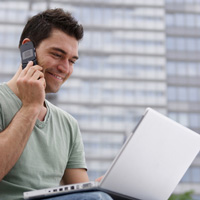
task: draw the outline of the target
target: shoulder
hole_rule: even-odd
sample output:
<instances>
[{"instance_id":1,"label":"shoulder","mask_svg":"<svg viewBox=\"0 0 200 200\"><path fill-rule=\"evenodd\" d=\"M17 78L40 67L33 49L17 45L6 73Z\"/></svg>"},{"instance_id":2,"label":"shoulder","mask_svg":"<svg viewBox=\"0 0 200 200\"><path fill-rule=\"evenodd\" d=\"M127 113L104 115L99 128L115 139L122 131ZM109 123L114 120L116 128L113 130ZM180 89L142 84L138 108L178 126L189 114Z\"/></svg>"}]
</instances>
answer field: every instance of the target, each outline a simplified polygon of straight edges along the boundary
<instances>
[{"instance_id":1,"label":"shoulder","mask_svg":"<svg viewBox=\"0 0 200 200\"><path fill-rule=\"evenodd\" d=\"M9 87L7 84L8 83L0 83L0 97L2 98L6 98L8 101L9 97L17 96L13 93L13 92Z\"/></svg>"},{"instance_id":2,"label":"shoulder","mask_svg":"<svg viewBox=\"0 0 200 200\"><path fill-rule=\"evenodd\" d=\"M6 90L5 86L6 88L5 83L0 83L0 96L4 96Z\"/></svg>"},{"instance_id":3,"label":"shoulder","mask_svg":"<svg viewBox=\"0 0 200 200\"><path fill-rule=\"evenodd\" d=\"M8 103L8 101L10 100L9 96L10 98L9 93L7 86L8 87L5 83L0 83L0 100L1 98L0 104L6 103L7 105Z\"/></svg>"}]
</instances>

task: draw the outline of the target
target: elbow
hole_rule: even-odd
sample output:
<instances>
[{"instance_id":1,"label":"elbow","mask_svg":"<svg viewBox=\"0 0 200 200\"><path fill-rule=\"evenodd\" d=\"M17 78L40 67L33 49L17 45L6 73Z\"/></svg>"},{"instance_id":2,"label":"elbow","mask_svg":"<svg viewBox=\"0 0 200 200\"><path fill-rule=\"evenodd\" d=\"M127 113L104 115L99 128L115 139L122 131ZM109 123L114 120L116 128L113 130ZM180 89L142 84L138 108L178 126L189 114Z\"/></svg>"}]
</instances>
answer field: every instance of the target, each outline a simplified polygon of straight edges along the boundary
<instances>
[{"instance_id":1,"label":"elbow","mask_svg":"<svg viewBox=\"0 0 200 200\"><path fill-rule=\"evenodd\" d=\"M4 177L0 172L0 183Z\"/></svg>"},{"instance_id":2,"label":"elbow","mask_svg":"<svg viewBox=\"0 0 200 200\"><path fill-rule=\"evenodd\" d=\"M4 171L0 165L0 183L2 181L5 175L6 175L5 170Z\"/></svg>"}]
</instances>

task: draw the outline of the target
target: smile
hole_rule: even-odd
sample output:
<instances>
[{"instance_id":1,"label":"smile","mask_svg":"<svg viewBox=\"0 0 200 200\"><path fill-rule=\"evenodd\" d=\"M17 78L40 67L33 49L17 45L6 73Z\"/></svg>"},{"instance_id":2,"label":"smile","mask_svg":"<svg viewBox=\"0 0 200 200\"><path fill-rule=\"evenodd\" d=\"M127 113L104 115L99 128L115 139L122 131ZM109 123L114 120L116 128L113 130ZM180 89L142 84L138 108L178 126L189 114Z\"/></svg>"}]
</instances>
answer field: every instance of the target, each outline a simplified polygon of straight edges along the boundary
<instances>
[{"instance_id":1,"label":"smile","mask_svg":"<svg viewBox=\"0 0 200 200\"><path fill-rule=\"evenodd\" d=\"M55 74L49 73L51 75L57 79L59 80L63 80L63 78Z\"/></svg>"}]
</instances>

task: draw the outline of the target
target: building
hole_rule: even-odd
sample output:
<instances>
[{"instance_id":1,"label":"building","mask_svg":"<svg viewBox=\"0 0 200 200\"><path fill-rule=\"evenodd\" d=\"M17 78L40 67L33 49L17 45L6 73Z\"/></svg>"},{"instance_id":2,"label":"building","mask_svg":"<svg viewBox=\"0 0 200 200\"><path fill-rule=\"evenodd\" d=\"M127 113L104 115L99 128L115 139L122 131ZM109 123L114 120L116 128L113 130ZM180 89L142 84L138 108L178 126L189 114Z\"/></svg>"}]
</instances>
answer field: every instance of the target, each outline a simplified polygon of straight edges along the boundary
<instances>
[{"instance_id":1,"label":"building","mask_svg":"<svg viewBox=\"0 0 200 200\"><path fill-rule=\"evenodd\" d=\"M165 114L198 132L200 131L200 112L198 105L200 96L198 79L200 75L200 66L198 58L198 39L198 7L200 3L188 1L151 0L147 1L137 0L65 0L27 1L23 0L17 1L9 0L5 1L0 0L0 78L1 82L9 79L13 75L20 63L20 57L17 49L20 33L28 17L47 8L61 7L69 11L84 25L85 33L84 39L80 44L79 59L74 68L74 72L71 77L57 94L48 95L48 99L74 116L79 122L85 145L90 178L93 179L105 173L127 136L138 122L146 107L151 107ZM200 162L197 158L175 191L182 192L200 185ZM185 44L190 49L195 48L195 50L185 51ZM200 199L200 193L193 198ZM188 19L186 27L186 17L188 13ZM191 28L191 22L196 25ZM187 45L185 38L188 38Z\"/></svg>"},{"instance_id":2,"label":"building","mask_svg":"<svg viewBox=\"0 0 200 200\"><path fill-rule=\"evenodd\" d=\"M200 110L199 106L200 100L200 84L199 80L200 74L200 60L198 55L200 51L200 1L196 0L193 1L189 0L178 0L174 1L170 0L166 0L166 49L166 70L167 74L168 96L167 110L169 117L177 121L195 131L200 133ZM193 189L199 194L193 198L200 199L200 192L199 188L200 178L200 157L199 155L187 172L178 187L176 192L184 190L188 191Z\"/></svg>"}]
</instances>

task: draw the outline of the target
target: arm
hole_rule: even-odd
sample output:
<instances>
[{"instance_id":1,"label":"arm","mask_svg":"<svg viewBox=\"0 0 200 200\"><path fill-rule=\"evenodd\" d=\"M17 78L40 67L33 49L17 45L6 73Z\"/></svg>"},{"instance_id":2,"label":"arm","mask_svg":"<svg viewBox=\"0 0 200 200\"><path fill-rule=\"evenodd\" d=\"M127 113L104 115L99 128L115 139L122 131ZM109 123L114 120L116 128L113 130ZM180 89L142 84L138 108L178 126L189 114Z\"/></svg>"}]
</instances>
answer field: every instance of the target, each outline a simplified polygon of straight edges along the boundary
<instances>
[{"instance_id":1,"label":"arm","mask_svg":"<svg viewBox=\"0 0 200 200\"><path fill-rule=\"evenodd\" d=\"M24 70L20 72L17 78L15 77L8 83L9 87L16 91L15 92L22 102L22 106L10 123L7 128L0 132L0 182L3 178L10 170L15 164L19 158L24 149L29 138L35 123L40 113L41 109L43 105L45 93L44 90L44 80L43 73L39 70L43 69L39 66L32 66L31 61Z\"/></svg>"},{"instance_id":2,"label":"arm","mask_svg":"<svg viewBox=\"0 0 200 200\"><path fill-rule=\"evenodd\" d=\"M33 110L28 111L27 109L22 107L20 110L13 119L11 123L9 125L4 131L0 133L0 181L9 171L14 165L17 161L23 151L24 148L27 142L37 117L37 112L33 112L35 111Z\"/></svg>"},{"instance_id":3,"label":"arm","mask_svg":"<svg viewBox=\"0 0 200 200\"><path fill-rule=\"evenodd\" d=\"M62 185L71 184L84 182L88 182L89 180L88 175L86 169L80 168L74 169L70 168L72 169L66 169L61 182Z\"/></svg>"}]
</instances>

